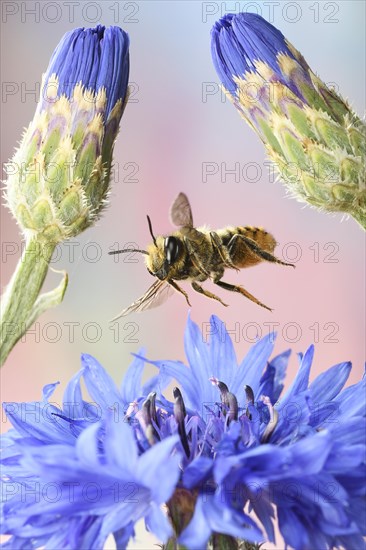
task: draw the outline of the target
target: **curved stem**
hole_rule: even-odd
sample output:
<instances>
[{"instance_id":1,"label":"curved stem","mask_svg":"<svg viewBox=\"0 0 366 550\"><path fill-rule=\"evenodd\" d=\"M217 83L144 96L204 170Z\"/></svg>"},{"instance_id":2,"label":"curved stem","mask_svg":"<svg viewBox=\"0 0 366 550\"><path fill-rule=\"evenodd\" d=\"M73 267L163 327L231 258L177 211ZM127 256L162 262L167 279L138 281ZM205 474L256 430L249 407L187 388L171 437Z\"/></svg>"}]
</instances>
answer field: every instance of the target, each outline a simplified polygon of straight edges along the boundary
<instances>
[{"instance_id":1,"label":"curved stem","mask_svg":"<svg viewBox=\"0 0 366 550\"><path fill-rule=\"evenodd\" d=\"M42 311L61 301L67 285L66 275L61 285L55 290L44 295L37 301L41 289L48 270L49 264L56 244L45 241L36 236L28 241L25 249L1 301L0 328L0 367L4 363L11 350L17 342Z\"/></svg>"}]
</instances>

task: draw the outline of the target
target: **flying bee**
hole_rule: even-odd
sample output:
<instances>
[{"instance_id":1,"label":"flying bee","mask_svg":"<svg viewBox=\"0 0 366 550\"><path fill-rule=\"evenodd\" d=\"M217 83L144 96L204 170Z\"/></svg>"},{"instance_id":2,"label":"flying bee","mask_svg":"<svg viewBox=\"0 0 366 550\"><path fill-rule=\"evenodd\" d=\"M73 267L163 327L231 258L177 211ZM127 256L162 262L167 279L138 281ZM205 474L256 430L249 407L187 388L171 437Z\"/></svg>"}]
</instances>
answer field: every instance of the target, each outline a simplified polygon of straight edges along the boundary
<instances>
[{"instance_id":1,"label":"flying bee","mask_svg":"<svg viewBox=\"0 0 366 550\"><path fill-rule=\"evenodd\" d=\"M188 295L176 281L189 280L194 290L227 306L219 297L202 287L200 283L210 279L218 286L227 290L239 293L259 305L271 311L269 307L261 302L241 286L221 281L226 269L240 269L258 264L264 260L283 265L296 267L292 264L283 262L272 254L277 243L273 236L262 228L247 226L230 227L214 231L204 228L194 228L192 213L187 196L181 192L175 200L170 211L171 222L180 229L168 236L154 236L150 218L147 216L149 229L153 242L144 250L128 248L109 252L111 254L138 252L145 255L147 270L157 279L142 297L121 312L115 319L136 312L153 308L165 302L168 297L176 291L182 294L190 307Z\"/></svg>"}]
</instances>

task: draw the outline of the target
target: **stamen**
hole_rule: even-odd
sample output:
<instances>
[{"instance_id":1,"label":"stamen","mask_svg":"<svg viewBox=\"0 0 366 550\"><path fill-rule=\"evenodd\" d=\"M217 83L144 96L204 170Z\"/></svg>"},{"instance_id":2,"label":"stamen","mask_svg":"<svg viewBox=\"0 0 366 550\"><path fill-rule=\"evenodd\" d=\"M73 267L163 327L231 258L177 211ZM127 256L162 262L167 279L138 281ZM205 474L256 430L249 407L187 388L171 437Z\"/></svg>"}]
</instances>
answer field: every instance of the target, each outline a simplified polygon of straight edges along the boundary
<instances>
[{"instance_id":1,"label":"stamen","mask_svg":"<svg viewBox=\"0 0 366 550\"><path fill-rule=\"evenodd\" d=\"M247 399L247 403L254 404L254 402L255 398L254 393L251 387L245 384L244 389Z\"/></svg>"},{"instance_id":2,"label":"stamen","mask_svg":"<svg viewBox=\"0 0 366 550\"><path fill-rule=\"evenodd\" d=\"M249 410L249 405L254 405L255 398L254 393L251 387L245 384L244 389L246 395L247 403L246 415L249 419L250 421L252 418L252 416Z\"/></svg>"},{"instance_id":3,"label":"stamen","mask_svg":"<svg viewBox=\"0 0 366 550\"><path fill-rule=\"evenodd\" d=\"M125 414L125 415L124 419L126 420L130 418L137 413L138 409L138 403L136 400L129 404L129 405Z\"/></svg>"},{"instance_id":4,"label":"stamen","mask_svg":"<svg viewBox=\"0 0 366 550\"><path fill-rule=\"evenodd\" d=\"M148 440L151 445L155 443L159 438L158 434L155 427L159 424L157 423L156 406L155 408L156 392L151 392L143 403L141 409L139 416L141 416L141 419L144 425L145 434Z\"/></svg>"},{"instance_id":5,"label":"stamen","mask_svg":"<svg viewBox=\"0 0 366 550\"><path fill-rule=\"evenodd\" d=\"M183 398L179 388L175 387L173 390L173 395L175 399L174 406L174 416L178 426L178 431L181 441L183 447L188 459L190 455L190 450L187 436L185 428L185 424L186 410Z\"/></svg>"},{"instance_id":6,"label":"stamen","mask_svg":"<svg viewBox=\"0 0 366 550\"><path fill-rule=\"evenodd\" d=\"M267 407L269 411L270 417L269 423L268 424L263 434L261 439L261 443L267 443L275 429L277 425L278 421L278 412L272 405L269 397L267 396L261 396L261 400Z\"/></svg>"},{"instance_id":7,"label":"stamen","mask_svg":"<svg viewBox=\"0 0 366 550\"><path fill-rule=\"evenodd\" d=\"M220 381L216 377L211 377L209 380L215 385L217 386L220 392L220 396L221 402L225 407L224 415L227 415L228 424L233 420L238 420L238 403L235 395L230 392L226 384Z\"/></svg>"}]
</instances>

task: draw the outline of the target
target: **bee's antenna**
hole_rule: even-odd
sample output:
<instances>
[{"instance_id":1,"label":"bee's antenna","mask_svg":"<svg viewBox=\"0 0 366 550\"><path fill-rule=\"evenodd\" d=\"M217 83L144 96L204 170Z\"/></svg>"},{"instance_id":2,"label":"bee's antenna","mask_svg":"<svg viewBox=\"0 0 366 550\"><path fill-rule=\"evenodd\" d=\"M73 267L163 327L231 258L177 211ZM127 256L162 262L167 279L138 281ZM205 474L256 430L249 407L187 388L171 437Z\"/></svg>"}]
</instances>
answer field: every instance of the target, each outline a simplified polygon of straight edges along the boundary
<instances>
[{"instance_id":1,"label":"bee's antenna","mask_svg":"<svg viewBox=\"0 0 366 550\"><path fill-rule=\"evenodd\" d=\"M150 217L147 214L147 219L150 233L153 240L155 246L157 247L156 240L156 239L153 233L152 225Z\"/></svg>"},{"instance_id":2,"label":"bee's antenna","mask_svg":"<svg viewBox=\"0 0 366 550\"><path fill-rule=\"evenodd\" d=\"M117 250L108 252L109 255L119 254L122 253L126 253L130 252L131 253L136 252L148 255L148 252L144 250L128 248L127 249Z\"/></svg>"}]
</instances>

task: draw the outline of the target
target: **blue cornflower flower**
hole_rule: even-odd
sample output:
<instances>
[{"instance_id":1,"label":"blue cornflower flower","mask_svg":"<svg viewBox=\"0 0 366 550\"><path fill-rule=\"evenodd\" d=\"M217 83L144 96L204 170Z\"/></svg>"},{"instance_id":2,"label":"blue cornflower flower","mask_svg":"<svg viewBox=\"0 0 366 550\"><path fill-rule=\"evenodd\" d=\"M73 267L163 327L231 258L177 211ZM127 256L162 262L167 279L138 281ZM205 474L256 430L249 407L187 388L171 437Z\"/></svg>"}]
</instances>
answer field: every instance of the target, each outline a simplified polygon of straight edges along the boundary
<instances>
[{"instance_id":1,"label":"blue cornflower flower","mask_svg":"<svg viewBox=\"0 0 366 550\"><path fill-rule=\"evenodd\" d=\"M42 401L29 403L4 403L5 411L14 428L2 437L2 532L13 535L4 548L36 548L43 546L50 550L65 548L80 548L100 550L109 534L113 533L118 548L123 549L134 532L133 524L144 516L147 527L165 542L172 533L172 528L159 507L171 497L179 477L179 453L171 453L177 445L178 436L168 437L161 443L141 454L132 428L125 416L134 411L140 400L134 401L136 396L142 398L152 389L159 391L161 379L154 376L145 386L141 384L143 360L136 357L125 376L122 391L118 391L112 379L95 359L88 355L82 355L82 368L70 381L64 393L62 408L48 401L58 384L49 384L44 388ZM94 402L87 402L82 397L80 384L82 378ZM161 480L158 474L165 467L169 469Z\"/></svg>"},{"instance_id":2,"label":"blue cornflower flower","mask_svg":"<svg viewBox=\"0 0 366 550\"><path fill-rule=\"evenodd\" d=\"M185 338L185 348L189 366L173 361L151 361L165 377L172 376L181 387L183 402L188 406L184 432L181 426L182 451L186 448L182 478L182 486L196 496L192 521L181 534L180 541L189 548L204 547L211 535L217 531L254 542L275 541L273 522L276 510L280 529L285 542L295 549L303 550L319 546L326 548L345 546L352 549L360 546L366 525L362 514L356 514L357 507L365 505L365 483L360 482L365 474L365 380L342 391L351 370L351 363L345 362L334 366L309 383L314 351L313 345L300 358L299 372L287 391L282 392L290 350L269 361L274 345L274 335L266 336L254 345L242 362L238 365L232 343L224 324L214 315L204 332L210 334L209 343L194 323L188 320ZM176 432L176 425L169 416L160 420L159 437ZM243 511L248 506L255 514L258 524Z\"/></svg>"},{"instance_id":3,"label":"blue cornflower flower","mask_svg":"<svg viewBox=\"0 0 366 550\"><path fill-rule=\"evenodd\" d=\"M365 124L340 95L326 85L311 69L304 58L279 30L257 14L251 13L227 14L214 24L211 35L211 48L213 63L227 95L241 115L258 134L262 141L281 178L288 187L292 195L302 201L328 211L350 213L365 229L366 219L364 178L365 164ZM319 166L327 167L332 173L331 182L326 171Z\"/></svg>"},{"instance_id":4,"label":"blue cornflower flower","mask_svg":"<svg viewBox=\"0 0 366 550\"><path fill-rule=\"evenodd\" d=\"M206 342L195 324L189 318L184 339L189 366L173 361L152 361L160 372L142 387L141 378L145 357L139 354L125 376L121 392L103 369L91 356L82 356L83 368L68 384L62 409L48 402L56 384L45 386L43 400L37 404L43 418L34 419L35 404L6 404L5 408L14 427L3 438L4 451L2 456L4 533L13 535L6 547L35 548L43 545L47 548L100 548L109 533L113 533L119 548L125 548L139 518L145 518L146 526L164 542L173 534L188 549L205 548L210 538L231 537L256 543L266 540L275 541L274 519L277 515L279 529L287 545L296 550L342 547L352 549L361 547L365 526L361 510L365 502L365 426L363 396L365 380L342 391L351 369L350 363L340 363L308 383L313 354L312 346L300 359L299 370L290 388L282 393L289 351L269 360L274 343L268 336L256 343L238 366L230 338L222 322L212 316L209 328L210 340ZM181 385L173 390L173 403L162 396L161 391L172 377ZM95 404L82 400L80 384L82 377ZM168 518L160 511L163 502L168 508Z\"/></svg>"}]
</instances>

